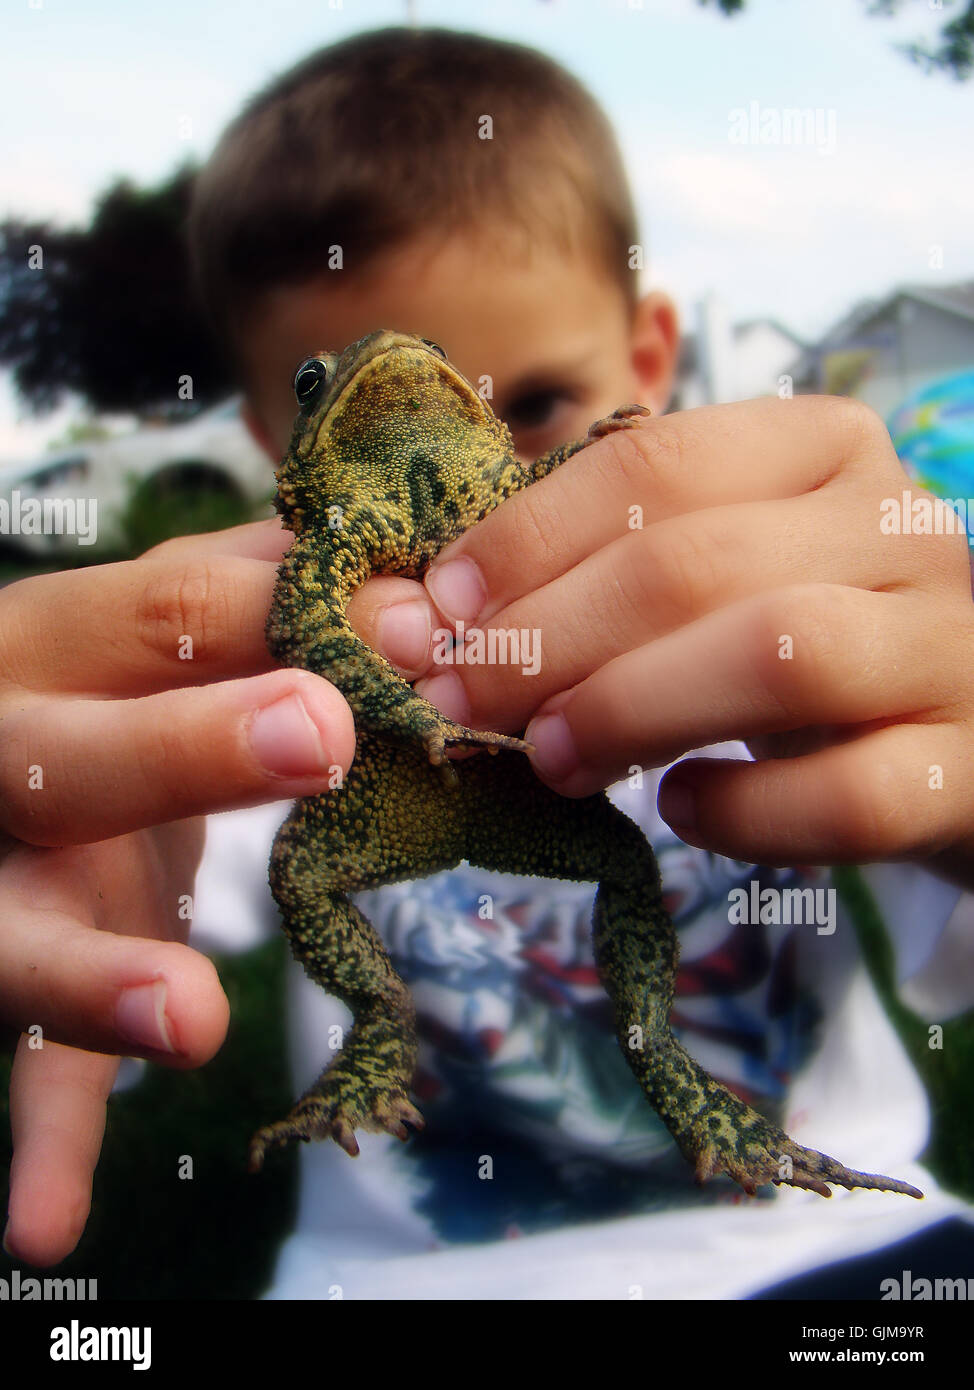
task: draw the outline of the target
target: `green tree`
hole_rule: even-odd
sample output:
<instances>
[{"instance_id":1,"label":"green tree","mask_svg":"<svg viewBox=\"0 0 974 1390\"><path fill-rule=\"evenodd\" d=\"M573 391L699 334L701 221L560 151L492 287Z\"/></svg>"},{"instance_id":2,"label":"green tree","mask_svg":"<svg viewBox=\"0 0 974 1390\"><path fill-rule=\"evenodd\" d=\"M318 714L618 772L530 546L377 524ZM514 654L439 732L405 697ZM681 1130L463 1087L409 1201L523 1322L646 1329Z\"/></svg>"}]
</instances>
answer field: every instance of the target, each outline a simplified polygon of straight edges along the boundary
<instances>
[{"instance_id":1,"label":"green tree","mask_svg":"<svg viewBox=\"0 0 974 1390\"><path fill-rule=\"evenodd\" d=\"M80 394L92 411L153 412L172 417L188 414L225 396L231 385L230 369L215 344L194 297L183 231L194 170L186 165L156 188L142 189L120 179L99 199L89 227L62 229L49 222L9 219L0 226L0 364L11 368L21 397L37 412L53 408L67 390ZM180 380L192 382L192 398L180 390Z\"/></svg>"},{"instance_id":2,"label":"green tree","mask_svg":"<svg viewBox=\"0 0 974 1390\"><path fill-rule=\"evenodd\" d=\"M945 19L932 42L918 40L906 45L897 45L909 58L929 72L940 71L948 73L960 81L967 79L974 68L974 0L966 0L961 11L956 13L957 0L943 0L943 4L929 4L928 11L931 22L936 17ZM864 0L871 15L893 15L902 8L905 0ZM729 16L742 12L748 0L697 0L702 5L715 4L724 14ZM921 8L911 1L914 11ZM949 17L950 12L954 12L954 18Z\"/></svg>"}]
</instances>

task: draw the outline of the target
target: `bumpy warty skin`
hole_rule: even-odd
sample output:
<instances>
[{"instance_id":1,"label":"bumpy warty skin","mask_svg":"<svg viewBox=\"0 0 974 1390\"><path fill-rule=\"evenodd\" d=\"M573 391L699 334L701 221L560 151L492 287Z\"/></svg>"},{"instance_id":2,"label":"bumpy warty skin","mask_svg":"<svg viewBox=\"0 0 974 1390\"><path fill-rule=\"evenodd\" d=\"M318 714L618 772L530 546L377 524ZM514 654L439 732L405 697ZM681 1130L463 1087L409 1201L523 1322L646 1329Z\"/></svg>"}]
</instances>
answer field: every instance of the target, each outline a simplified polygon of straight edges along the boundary
<instances>
[{"instance_id":1,"label":"bumpy warty skin","mask_svg":"<svg viewBox=\"0 0 974 1390\"><path fill-rule=\"evenodd\" d=\"M677 937L662 901L657 863L642 832L602 795L573 800L554 794L533 774L522 739L458 726L415 693L387 661L360 640L345 617L349 597L372 575L386 573L419 579L442 548L519 490L539 480L600 436L633 426L645 410L628 406L593 426L587 438L557 449L527 468L516 460L509 431L436 346L409 335L382 331L304 365L296 379L303 405L278 476L277 507L295 539L280 567L266 633L271 653L286 665L307 668L335 683L353 710L357 734L356 758L341 786L297 802L274 841L269 879L295 954L313 980L348 1004L355 1022L342 1048L285 1119L261 1128L251 1143L251 1168L260 1168L267 1148L298 1140L333 1138L352 1155L358 1152L355 1130L388 1131L403 1139L424 1124L409 1095L417 1048L412 1001L372 926L348 898L351 892L446 870L464 859L486 870L599 883L593 921L596 962L614 1009L619 1043L639 1083L701 1180L725 1172L751 1193L763 1182L785 1182L830 1196L829 1184L921 1194L903 1182L849 1170L829 1157L802 1147L710 1077L672 1036L669 1019L678 959ZM491 753L453 762L445 757L449 746L486 749Z\"/></svg>"}]
</instances>

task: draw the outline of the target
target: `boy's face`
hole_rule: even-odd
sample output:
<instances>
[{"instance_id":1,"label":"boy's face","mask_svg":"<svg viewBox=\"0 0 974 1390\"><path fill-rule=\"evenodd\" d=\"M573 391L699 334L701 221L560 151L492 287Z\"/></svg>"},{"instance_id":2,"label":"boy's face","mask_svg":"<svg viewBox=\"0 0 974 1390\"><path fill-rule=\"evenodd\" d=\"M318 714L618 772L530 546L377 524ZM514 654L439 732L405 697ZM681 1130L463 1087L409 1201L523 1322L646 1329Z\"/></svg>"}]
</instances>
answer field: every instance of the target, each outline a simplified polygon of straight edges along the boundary
<instances>
[{"instance_id":1,"label":"boy's face","mask_svg":"<svg viewBox=\"0 0 974 1390\"><path fill-rule=\"evenodd\" d=\"M614 281L588 256L535 248L528 258L512 249L509 238L472 240L459 234L439 243L413 243L373 264L364 275L353 277L334 272L303 286L273 290L261 298L242 348L248 380L246 418L254 435L276 462L286 450L296 412L291 380L301 359L320 349L338 350L379 327L409 332L438 342L459 371L480 389L484 377L491 378L491 407L510 427L519 459L530 461L559 444L583 437L591 423L634 400L662 413L670 394L678 346L677 316L671 301L661 294L649 294L633 310Z\"/></svg>"}]
</instances>

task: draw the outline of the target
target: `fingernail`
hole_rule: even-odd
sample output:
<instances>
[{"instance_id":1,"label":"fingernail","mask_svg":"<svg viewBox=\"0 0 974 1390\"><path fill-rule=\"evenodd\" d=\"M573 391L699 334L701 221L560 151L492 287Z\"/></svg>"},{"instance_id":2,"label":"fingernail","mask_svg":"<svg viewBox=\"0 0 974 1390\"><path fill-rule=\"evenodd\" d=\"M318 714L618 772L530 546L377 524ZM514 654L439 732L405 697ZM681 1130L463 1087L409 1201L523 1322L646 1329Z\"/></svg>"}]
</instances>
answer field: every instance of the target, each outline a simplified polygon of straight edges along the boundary
<instances>
[{"instance_id":1,"label":"fingernail","mask_svg":"<svg viewBox=\"0 0 974 1390\"><path fill-rule=\"evenodd\" d=\"M468 557L461 557L431 568L425 579L426 586L438 608L445 616L454 621L474 622L484 607L487 597L487 589L478 565Z\"/></svg>"},{"instance_id":2,"label":"fingernail","mask_svg":"<svg viewBox=\"0 0 974 1390\"><path fill-rule=\"evenodd\" d=\"M534 745L535 751L529 756L543 779L557 783L566 780L579 764L577 749L566 719L561 713L540 716L529 724L524 736L525 741Z\"/></svg>"},{"instance_id":3,"label":"fingernail","mask_svg":"<svg viewBox=\"0 0 974 1390\"><path fill-rule=\"evenodd\" d=\"M414 687L415 691L432 704L443 714L457 723L467 726L470 716L470 708L462 680L455 672L445 672L419 682Z\"/></svg>"},{"instance_id":4,"label":"fingernail","mask_svg":"<svg viewBox=\"0 0 974 1390\"><path fill-rule=\"evenodd\" d=\"M391 605L381 611L378 618L377 639L380 649L390 662L404 670L419 670L425 667L431 639L431 618L429 604L424 600L412 600L402 603Z\"/></svg>"},{"instance_id":5,"label":"fingernail","mask_svg":"<svg viewBox=\"0 0 974 1390\"><path fill-rule=\"evenodd\" d=\"M693 829L696 824L695 793L689 783L676 778L666 779L660 789L657 802L657 808L661 817L679 834L680 829Z\"/></svg>"},{"instance_id":6,"label":"fingernail","mask_svg":"<svg viewBox=\"0 0 974 1390\"><path fill-rule=\"evenodd\" d=\"M259 711L253 720L250 731L251 746L257 759L265 769L279 776L292 777L310 776L326 770L327 764L320 733L300 696L292 694Z\"/></svg>"},{"instance_id":7,"label":"fingernail","mask_svg":"<svg viewBox=\"0 0 974 1390\"><path fill-rule=\"evenodd\" d=\"M115 1026L120 1035L126 1040L140 1046L171 1053L176 1051L170 1036L165 1013L167 985L163 979L143 985L127 988L120 994L115 1011Z\"/></svg>"}]
</instances>

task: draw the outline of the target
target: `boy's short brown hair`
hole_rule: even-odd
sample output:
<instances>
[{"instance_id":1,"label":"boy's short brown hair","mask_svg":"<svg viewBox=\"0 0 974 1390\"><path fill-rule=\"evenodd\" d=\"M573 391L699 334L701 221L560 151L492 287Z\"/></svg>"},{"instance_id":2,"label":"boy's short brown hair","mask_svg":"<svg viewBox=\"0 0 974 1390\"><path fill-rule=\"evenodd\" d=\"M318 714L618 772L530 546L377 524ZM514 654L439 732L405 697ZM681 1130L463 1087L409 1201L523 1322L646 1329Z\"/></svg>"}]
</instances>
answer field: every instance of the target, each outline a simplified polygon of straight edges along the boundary
<instances>
[{"instance_id":1,"label":"boy's short brown hair","mask_svg":"<svg viewBox=\"0 0 974 1390\"><path fill-rule=\"evenodd\" d=\"M570 74L542 54L520 45L451 30L391 28L369 32L315 52L259 93L230 125L196 181L188 228L196 283L216 330L231 347L263 291L308 281L327 273L330 247L341 247L344 272L358 274L380 253L430 231L474 230L489 217L524 235L593 253L633 302L636 293L628 258L637 230L628 184L610 125L595 101Z\"/></svg>"}]
</instances>

